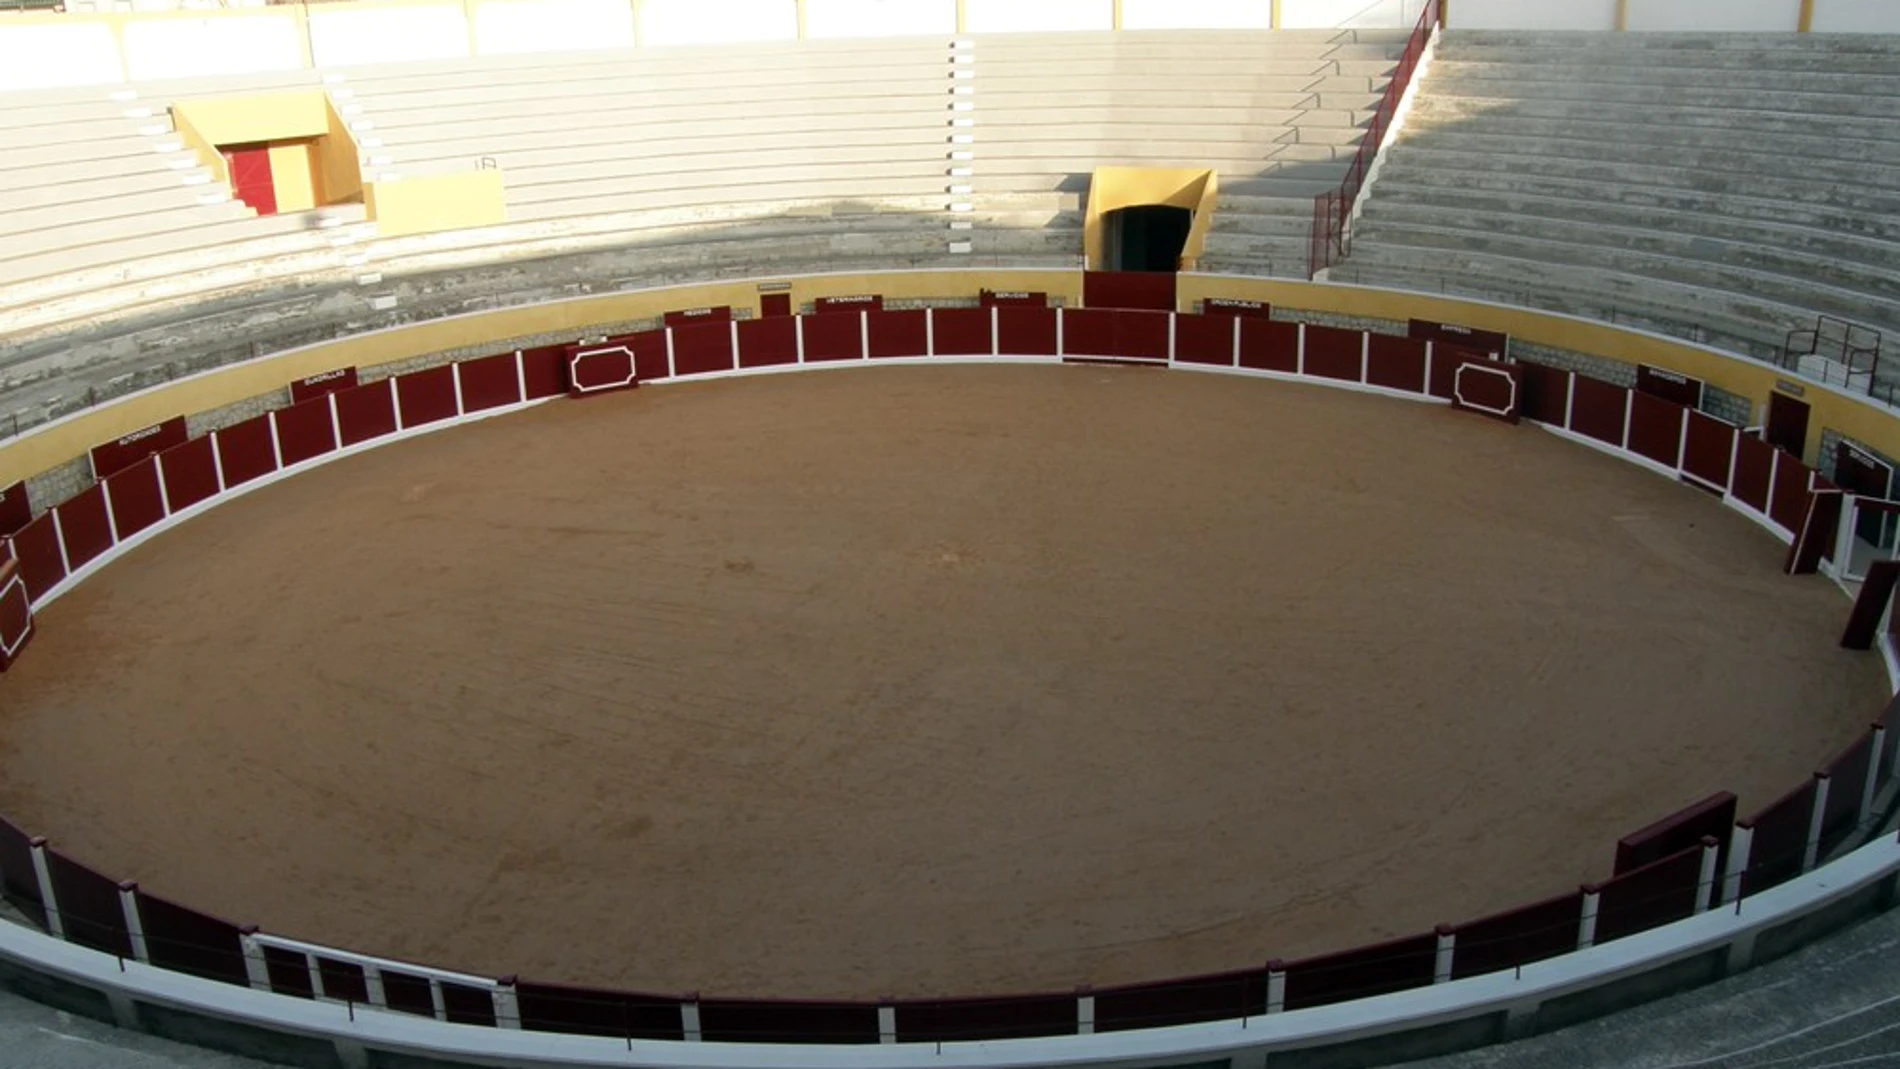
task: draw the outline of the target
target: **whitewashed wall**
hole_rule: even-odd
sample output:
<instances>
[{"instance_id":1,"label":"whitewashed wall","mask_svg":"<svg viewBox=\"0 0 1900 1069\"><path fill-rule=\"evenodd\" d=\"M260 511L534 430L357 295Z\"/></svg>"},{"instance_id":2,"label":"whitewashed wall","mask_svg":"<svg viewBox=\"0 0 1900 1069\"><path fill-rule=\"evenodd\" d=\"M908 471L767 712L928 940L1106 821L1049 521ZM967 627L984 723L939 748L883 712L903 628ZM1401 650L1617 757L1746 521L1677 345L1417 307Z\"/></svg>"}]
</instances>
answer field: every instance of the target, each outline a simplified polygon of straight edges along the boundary
<instances>
[{"instance_id":1,"label":"whitewashed wall","mask_svg":"<svg viewBox=\"0 0 1900 1069\"><path fill-rule=\"evenodd\" d=\"M1105 31L1113 29L1113 0L965 0L965 30L972 33L1083 31Z\"/></svg>"},{"instance_id":2,"label":"whitewashed wall","mask_svg":"<svg viewBox=\"0 0 1900 1069\"><path fill-rule=\"evenodd\" d=\"M1288 29L1304 29L1344 27L1378 29L1408 28L1419 18L1423 5L1422 0L1282 0L1281 27Z\"/></svg>"},{"instance_id":3,"label":"whitewashed wall","mask_svg":"<svg viewBox=\"0 0 1900 1069\"><path fill-rule=\"evenodd\" d=\"M573 51L632 47L635 43L633 9L622 0L491 0L474 8L475 52L485 55Z\"/></svg>"},{"instance_id":4,"label":"whitewashed wall","mask_svg":"<svg viewBox=\"0 0 1900 1069\"><path fill-rule=\"evenodd\" d=\"M1632 31L1655 31L1794 32L1799 28L1799 0L1627 0L1625 29ZM1891 4L1891 0L1860 0L1867 5Z\"/></svg>"},{"instance_id":5,"label":"whitewashed wall","mask_svg":"<svg viewBox=\"0 0 1900 1069\"><path fill-rule=\"evenodd\" d=\"M1811 31L1819 33L1869 33L1900 34L1900 0L1815 0Z\"/></svg>"},{"instance_id":6,"label":"whitewashed wall","mask_svg":"<svg viewBox=\"0 0 1900 1069\"><path fill-rule=\"evenodd\" d=\"M442 5L409 7L309 8L310 47L317 67L355 66L423 60L463 58L469 55L470 33L461 5Z\"/></svg>"},{"instance_id":7,"label":"whitewashed wall","mask_svg":"<svg viewBox=\"0 0 1900 1069\"><path fill-rule=\"evenodd\" d=\"M294 15L261 13L242 17L135 21L124 26L122 45L127 79L133 80L167 79L296 70L308 66Z\"/></svg>"},{"instance_id":8,"label":"whitewashed wall","mask_svg":"<svg viewBox=\"0 0 1900 1069\"><path fill-rule=\"evenodd\" d=\"M67 87L120 82L123 77L120 49L111 26L104 23L73 21L0 26L0 90Z\"/></svg>"},{"instance_id":9,"label":"whitewashed wall","mask_svg":"<svg viewBox=\"0 0 1900 1069\"><path fill-rule=\"evenodd\" d=\"M643 0L640 10L640 30L643 43L649 46L756 42L797 39L797 12L794 0Z\"/></svg>"},{"instance_id":10,"label":"whitewashed wall","mask_svg":"<svg viewBox=\"0 0 1900 1069\"><path fill-rule=\"evenodd\" d=\"M1123 0L1123 28L1133 30L1180 29L1270 29L1272 24L1271 3L1263 4L1255 0Z\"/></svg>"},{"instance_id":11,"label":"whitewashed wall","mask_svg":"<svg viewBox=\"0 0 1900 1069\"><path fill-rule=\"evenodd\" d=\"M956 0L805 0L805 30L807 38L814 39L941 35L956 33Z\"/></svg>"},{"instance_id":12,"label":"whitewashed wall","mask_svg":"<svg viewBox=\"0 0 1900 1069\"><path fill-rule=\"evenodd\" d=\"M1586 30L1599 31L1614 30L1616 21L1616 0L1451 0L1447 11L1448 29Z\"/></svg>"}]
</instances>

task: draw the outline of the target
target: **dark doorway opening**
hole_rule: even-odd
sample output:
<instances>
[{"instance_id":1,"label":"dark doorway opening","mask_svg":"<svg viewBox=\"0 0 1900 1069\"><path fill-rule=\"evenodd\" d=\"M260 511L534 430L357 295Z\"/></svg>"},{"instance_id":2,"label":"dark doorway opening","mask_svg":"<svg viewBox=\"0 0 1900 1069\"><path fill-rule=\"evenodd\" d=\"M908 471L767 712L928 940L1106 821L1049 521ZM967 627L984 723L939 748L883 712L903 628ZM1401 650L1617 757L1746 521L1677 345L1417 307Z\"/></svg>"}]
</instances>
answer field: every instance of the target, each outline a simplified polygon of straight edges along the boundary
<instances>
[{"instance_id":1,"label":"dark doorway opening","mask_svg":"<svg viewBox=\"0 0 1900 1069\"><path fill-rule=\"evenodd\" d=\"M1192 222L1192 213L1188 209L1164 205L1144 205L1115 210L1104 215L1104 269L1119 271L1175 272L1178 268Z\"/></svg>"},{"instance_id":2,"label":"dark doorway opening","mask_svg":"<svg viewBox=\"0 0 1900 1069\"><path fill-rule=\"evenodd\" d=\"M1778 392L1770 395L1766 424L1765 438L1769 443L1799 459L1804 454L1809 422L1809 406L1803 402Z\"/></svg>"}]
</instances>

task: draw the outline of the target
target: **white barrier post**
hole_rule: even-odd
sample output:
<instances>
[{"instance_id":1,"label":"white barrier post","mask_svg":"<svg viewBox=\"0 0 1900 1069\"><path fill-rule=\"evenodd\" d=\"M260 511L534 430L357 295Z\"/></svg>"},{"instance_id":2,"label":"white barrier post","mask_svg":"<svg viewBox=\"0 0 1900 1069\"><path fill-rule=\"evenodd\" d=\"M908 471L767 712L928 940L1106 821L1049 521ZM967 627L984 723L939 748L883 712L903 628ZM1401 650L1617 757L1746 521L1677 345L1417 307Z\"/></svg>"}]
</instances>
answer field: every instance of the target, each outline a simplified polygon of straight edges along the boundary
<instances>
[{"instance_id":1,"label":"white barrier post","mask_svg":"<svg viewBox=\"0 0 1900 1069\"><path fill-rule=\"evenodd\" d=\"M1723 905L1740 900L1743 877L1748 867L1752 844L1753 828L1751 824L1738 822L1732 828L1727 859L1719 904Z\"/></svg>"},{"instance_id":2,"label":"white barrier post","mask_svg":"<svg viewBox=\"0 0 1900 1069\"><path fill-rule=\"evenodd\" d=\"M880 1038L880 1044L893 1044L897 1043L895 1007L890 1005L880 1005L877 1010L878 1025Z\"/></svg>"},{"instance_id":3,"label":"white barrier post","mask_svg":"<svg viewBox=\"0 0 1900 1069\"><path fill-rule=\"evenodd\" d=\"M1813 869L1817 861L1831 777L1826 772L1815 772L1815 788L1807 838L1804 850L1801 872L1805 873Z\"/></svg>"},{"instance_id":4,"label":"white barrier post","mask_svg":"<svg viewBox=\"0 0 1900 1069\"><path fill-rule=\"evenodd\" d=\"M1077 989L1076 1020L1076 1035L1092 1035L1095 1030L1095 999L1086 986Z\"/></svg>"},{"instance_id":5,"label":"white barrier post","mask_svg":"<svg viewBox=\"0 0 1900 1069\"><path fill-rule=\"evenodd\" d=\"M1436 938L1433 983L1439 984L1448 982L1452 979L1456 937L1454 931L1447 925L1440 924L1435 929Z\"/></svg>"},{"instance_id":6,"label":"white barrier post","mask_svg":"<svg viewBox=\"0 0 1900 1069\"><path fill-rule=\"evenodd\" d=\"M699 1042L702 1038L702 1034L697 992L683 999L680 1005L682 1035L684 1040L690 1042Z\"/></svg>"},{"instance_id":7,"label":"white barrier post","mask_svg":"<svg viewBox=\"0 0 1900 1069\"><path fill-rule=\"evenodd\" d=\"M46 838L36 836L28 841L43 908L47 930L53 936L62 940L66 938L63 920L58 906L57 897L46 856Z\"/></svg>"},{"instance_id":8,"label":"white barrier post","mask_svg":"<svg viewBox=\"0 0 1900 1069\"><path fill-rule=\"evenodd\" d=\"M261 944L256 937L258 929L253 925L240 929L240 939L249 985L254 990L270 991L272 987L268 971L268 964Z\"/></svg>"},{"instance_id":9,"label":"white barrier post","mask_svg":"<svg viewBox=\"0 0 1900 1069\"><path fill-rule=\"evenodd\" d=\"M1600 899L1600 893L1596 886L1587 884L1582 886L1582 900L1578 927L1577 950L1587 949L1594 945L1596 932Z\"/></svg>"},{"instance_id":10,"label":"white barrier post","mask_svg":"<svg viewBox=\"0 0 1900 1069\"><path fill-rule=\"evenodd\" d=\"M1703 836L1701 840L1702 853L1694 913L1699 914L1705 912L1710 908L1715 894L1718 877L1717 867L1720 850L1718 840L1712 836Z\"/></svg>"},{"instance_id":11,"label":"white barrier post","mask_svg":"<svg viewBox=\"0 0 1900 1069\"><path fill-rule=\"evenodd\" d=\"M1268 973L1266 1014L1285 1012L1285 998L1286 974L1284 962L1278 959L1267 962Z\"/></svg>"},{"instance_id":12,"label":"white barrier post","mask_svg":"<svg viewBox=\"0 0 1900 1069\"><path fill-rule=\"evenodd\" d=\"M491 990L491 999L497 1028L519 1030L521 1026L518 998L515 987L517 977L510 975L499 979L496 986Z\"/></svg>"},{"instance_id":13,"label":"white barrier post","mask_svg":"<svg viewBox=\"0 0 1900 1069\"><path fill-rule=\"evenodd\" d=\"M118 885L119 900L133 955L138 962L150 964L149 949L144 931L136 894L137 885L135 881L121 881Z\"/></svg>"}]
</instances>

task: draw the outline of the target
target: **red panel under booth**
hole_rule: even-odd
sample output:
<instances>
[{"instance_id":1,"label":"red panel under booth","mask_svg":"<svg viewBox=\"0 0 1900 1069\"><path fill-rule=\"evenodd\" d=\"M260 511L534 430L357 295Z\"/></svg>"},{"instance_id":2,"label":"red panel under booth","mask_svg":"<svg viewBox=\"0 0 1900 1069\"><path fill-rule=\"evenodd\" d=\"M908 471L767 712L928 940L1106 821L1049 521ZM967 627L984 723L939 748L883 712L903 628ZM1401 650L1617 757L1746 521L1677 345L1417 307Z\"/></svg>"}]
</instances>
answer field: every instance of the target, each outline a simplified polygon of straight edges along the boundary
<instances>
[{"instance_id":1,"label":"red panel under booth","mask_svg":"<svg viewBox=\"0 0 1900 1069\"><path fill-rule=\"evenodd\" d=\"M1238 362L1240 367L1258 370L1291 373L1297 372L1299 361L1299 336L1300 324L1260 319L1242 318Z\"/></svg>"},{"instance_id":2,"label":"red panel under booth","mask_svg":"<svg viewBox=\"0 0 1900 1069\"><path fill-rule=\"evenodd\" d=\"M146 529L163 519L167 513L161 492L157 458L148 458L106 479L106 484L115 530L121 540Z\"/></svg>"},{"instance_id":3,"label":"red panel under booth","mask_svg":"<svg viewBox=\"0 0 1900 1069\"><path fill-rule=\"evenodd\" d=\"M1623 442L1629 390L1583 375L1575 375L1572 384L1571 421L1569 430L1619 448Z\"/></svg>"},{"instance_id":4,"label":"red panel under booth","mask_svg":"<svg viewBox=\"0 0 1900 1069\"><path fill-rule=\"evenodd\" d=\"M797 320L789 316L738 321L737 327L739 344L738 361L740 368L750 368L795 364L798 358Z\"/></svg>"},{"instance_id":5,"label":"red panel under booth","mask_svg":"<svg viewBox=\"0 0 1900 1069\"><path fill-rule=\"evenodd\" d=\"M814 300L814 313L819 314L864 312L883 310L883 299L881 295L872 294L819 297Z\"/></svg>"},{"instance_id":6,"label":"red panel under booth","mask_svg":"<svg viewBox=\"0 0 1900 1069\"><path fill-rule=\"evenodd\" d=\"M518 404L523 400L521 379L516 356L513 352L458 363L454 366L460 381L463 412L467 413Z\"/></svg>"},{"instance_id":7,"label":"red panel under booth","mask_svg":"<svg viewBox=\"0 0 1900 1069\"><path fill-rule=\"evenodd\" d=\"M1057 356L1057 313L1056 309L1021 307L999 307L992 310L996 318L997 352L1002 355L1021 356Z\"/></svg>"},{"instance_id":8,"label":"red panel under booth","mask_svg":"<svg viewBox=\"0 0 1900 1069\"><path fill-rule=\"evenodd\" d=\"M1115 337L1115 311L1106 309L1079 308L1062 310L1061 317L1062 354L1066 357L1105 357L1114 355Z\"/></svg>"},{"instance_id":9,"label":"red panel under booth","mask_svg":"<svg viewBox=\"0 0 1900 1069\"><path fill-rule=\"evenodd\" d=\"M1362 332L1311 324L1304 327L1304 350L1302 370L1305 375L1345 381L1361 382L1362 353L1365 342Z\"/></svg>"},{"instance_id":10,"label":"red panel under booth","mask_svg":"<svg viewBox=\"0 0 1900 1069\"><path fill-rule=\"evenodd\" d=\"M676 327L711 322L730 322L733 318L731 306L711 306L684 310L670 311L663 314L662 321L664 327Z\"/></svg>"},{"instance_id":11,"label":"red panel under booth","mask_svg":"<svg viewBox=\"0 0 1900 1069\"><path fill-rule=\"evenodd\" d=\"M219 490L213 438L206 435L166 451L158 459L169 509L173 514L215 496Z\"/></svg>"},{"instance_id":12,"label":"red panel under booth","mask_svg":"<svg viewBox=\"0 0 1900 1069\"><path fill-rule=\"evenodd\" d=\"M105 553L114 543L103 486L96 484L55 508L68 566L75 571Z\"/></svg>"},{"instance_id":13,"label":"red panel under booth","mask_svg":"<svg viewBox=\"0 0 1900 1069\"><path fill-rule=\"evenodd\" d=\"M864 355L864 320L860 315L834 312L830 314L803 316L798 321L802 332L803 358L806 363L811 363L862 359Z\"/></svg>"},{"instance_id":14,"label":"red panel under booth","mask_svg":"<svg viewBox=\"0 0 1900 1069\"><path fill-rule=\"evenodd\" d=\"M1427 389L1425 343L1418 340L1377 333L1367 333L1366 384L1423 395Z\"/></svg>"},{"instance_id":15,"label":"red panel under booth","mask_svg":"<svg viewBox=\"0 0 1900 1069\"><path fill-rule=\"evenodd\" d=\"M608 343L625 345L632 349L636 374L640 382L645 383L669 378L673 373L669 360L668 341L669 332L663 328L610 337ZM731 329L729 325L725 327L729 339ZM702 327L713 327L715 324L702 324Z\"/></svg>"},{"instance_id":16,"label":"red panel under booth","mask_svg":"<svg viewBox=\"0 0 1900 1069\"><path fill-rule=\"evenodd\" d=\"M189 436L184 416L179 416L134 432L112 442L93 447L89 454L95 479L102 479L135 463L186 441Z\"/></svg>"},{"instance_id":17,"label":"red panel under booth","mask_svg":"<svg viewBox=\"0 0 1900 1069\"><path fill-rule=\"evenodd\" d=\"M725 323L705 323L671 329L674 363L674 374L681 376L733 370L737 366L732 346L732 327Z\"/></svg>"},{"instance_id":18,"label":"red panel under booth","mask_svg":"<svg viewBox=\"0 0 1900 1069\"><path fill-rule=\"evenodd\" d=\"M53 514L49 511L14 534L11 543L20 567L20 574L33 601L37 602L67 575L60 548Z\"/></svg>"},{"instance_id":19,"label":"red panel under booth","mask_svg":"<svg viewBox=\"0 0 1900 1069\"><path fill-rule=\"evenodd\" d=\"M1742 875L1742 893L1747 896L1786 881L1802 873L1818 781L1812 778L1740 823L1752 828L1747 868Z\"/></svg>"},{"instance_id":20,"label":"red panel under booth","mask_svg":"<svg viewBox=\"0 0 1900 1069\"><path fill-rule=\"evenodd\" d=\"M1640 363L1637 368L1635 388L1638 393L1656 397L1692 409L1700 405L1704 389L1704 381L1675 372Z\"/></svg>"},{"instance_id":21,"label":"red panel under booth","mask_svg":"<svg viewBox=\"0 0 1900 1069\"><path fill-rule=\"evenodd\" d=\"M1182 314L1174 317L1174 341L1175 359L1181 363L1220 366L1234 366L1237 347L1236 340L1238 331L1233 317L1225 315L1202 315Z\"/></svg>"},{"instance_id":22,"label":"red panel under booth","mask_svg":"<svg viewBox=\"0 0 1900 1069\"><path fill-rule=\"evenodd\" d=\"M0 672L5 672L24 649L32 637L34 629L30 595L20 574L18 562L9 558L0 560ZM4 861L0 859L0 873L4 872Z\"/></svg>"},{"instance_id":23,"label":"red panel under booth","mask_svg":"<svg viewBox=\"0 0 1900 1069\"><path fill-rule=\"evenodd\" d=\"M995 350L992 337L993 325L992 311L988 308L942 308L929 310L933 355L992 355Z\"/></svg>"},{"instance_id":24,"label":"red panel under booth","mask_svg":"<svg viewBox=\"0 0 1900 1069\"><path fill-rule=\"evenodd\" d=\"M1460 358L1453 368L1453 407L1514 424L1519 421L1521 410L1520 370L1517 365L1494 361L1481 357Z\"/></svg>"},{"instance_id":25,"label":"red panel under booth","mask_svg":"<svg viewBox=\"0 0 1900 1069\"><path fill-rule=\"evenodd\" d=\"M578 396L620 390L637 386L639 382L635 357L629 345L610 342L570 346L567 352L567 378L570 396Z\"/></svg>"},{"instance_id":26,"label":"red panel under booth","mask_svg":"<svg viewBox=\"0 0 1900 1069\"><path fill-rule=\"evenodd\" d=\"M522 377L526 400L558 396L567 392L566 367L564 347L552 346L520 350Z\"/></svg>"},{"instance_id":27,"label":"red panel under booth","mask_svg":"<svg viewBox=\"0 0 1900 1069\"><path fill-rule=\"evenodd\" d=\"M1724 844L1737 815L1737 799L1734 794L1724 791L1712 794L1676 812L1619 839L1616 845L1613 874L1621 875L1698 845L1704 837L1712 837Z\"/></svg>"},{"instance_id":28,"label":"red panel under booth","mask_svg":"<svg viewBox=\"0 0 1900 1069\"><path fill-rule=\"evenodd\" d=\"M339 392L334 399L341 435L341 444L347 446L393 433L398 429L394 396L394 380L383 380L352 390Z\"/></svg>"},{"instance_id":29,"label":"red panel under booth","mask_svg":"<svg viewBox=\"0 0 1900 1069\"><path fill-rule=\"evenodd\" d=\"M1038 291L995 291L984 289L979 294L980 307L1005 306L1047 307L1048 301L1046 292Z\"/></svg>"},{"instance_id":30,"label":"red panel under booth","mask_svg":"<svg viewBox=\"0 0 1900 1069\"><path fill-rule=\"evenodd\" d=\"M405 429L453 418L460 414L456 400L452 366L444 365L439 367L398 376L395 380L400 425Z\"/></svg>"},{"instance_id":31,"label":"red panel under booth","mask_svg":"<svg viewBox=\"0 0 1900 1069\"><path fill-rule=\"evenodd\" d=\"M21 481L0 491L0 537L11 535L27 525L32 519L30 499L25 482Z\"/></svg>"},{"instance_id":32,"label":"red panel under booth","mask_svg":"<svg viewBox=\"0 0 1900 1069\"><path fill-rule=\"evenodd\" d=\"M1295 962L1286 967L1285 1009L1289 1011L1431 985L1436 963L1436 934L1428 933Z\"/></svg>"},{"instance_id":33,"label":"red panel under booth","mask_svg":"<svg viewBox=\"0 0 1900 1069\"><path fill-rule=\"evenodd\" d=\"M1627 448L1638 455L1674 469L1679 466L1685 409L1681 405L1638 391L1631 394Z\"/></svg>"},{"instance_id":34,"label":"red panel under booth","mask_svg":"<svg viewBox=\"0 0 1900 1069\"><path fill-rule=\"evenodd\" d=\"M901 1000L894 1005L898 1042L949 1042L1075 1034L1077 1027L1077 997L1053 994L931 1000Z\"/></svg>"},{"instance_id":35,"label":"red panel under booth","mask_svg":"<svg viewBox=\"0 0 1900 1069\"><path fill-rule=\"evenodd\" d=\"M1720 489L1728 489L1737 429L1728 423L1694 411L1688 411L1682 463L1684 473Z\"/></svg>"},{"instance_id":36,"label":"red panel under booth","mask_svg":"<svg viewBox=\"0 0 1900 1069\"><path fill-rule=\"evenodd\" d=\"M338 447L329 397L323 397L272 412L282 465L288 466L332 452Z\"/></svg>"},{"instance_id":37,"label":"red panel under booth","mask_svg":"<svg viewBox=\"0 0 1900 1069\"><path fill-rule=\"evenodd\" d=\"M218 431L214 434L223 483L227 490L275 471L277 467L270 418L266 414Z\"/></svg>"},{"instance_id":38,"label":"red panel under booth","mask_svg":"<svg viewBox=\"0 0 1900 1069\"><path fill-rule=\"evenodd\" d=\"M1268 976L1264 967L1249 970L1104 989L1095 991L1095 1032L1103 1032L1255 1017L1265 1012Z\"/></svg>"},{"instance_id":39,"label":"red panel under booth","mask_svg":"<svg viewBox=\"0 0 1900 1069\"><path fill-rule=\"evenodd\" d=\"M880 1040L879 1007L873 1002L829 1002L764 999L702 999L699 1003L701 1039L710 1042L879 1044Z\"/></svg>"},{"instance_id":40,"label":"red panel under booth","mask_svg":"<svg viewBox=\"0 0 1900 1069\"><path fill-rule=\"evenodd\" d=\"M1777 449L1767 443L1750 435L1743 434L1738 437L1730 486L1731 496L1758 512L1766 513Z\"/></svg>"},{"instance_id":41,"label":"red panel under booth","mask_svg":"<svg viewBox=\"0 0 1900 1069\"><path fill-rule=\"evenodd\" d=\"M1237 316L1255 318L1271 318L1272 306L1266 302L1236 298L1208 297L1202 303L1202 314L1212 316L1216 315L1232 317Z\"/></svg>"},{"instance_id":42,"label":"red panel under booth","mask_svg":"<svg viewBox=\"0 0 1900 1069\"><path fill-rule=\"evenodd\" d=\"M1577 947L1583 900L1581 891L1572 892L1461 924L1454 928L1453 980L1505 970L1574 951Z\"/></svg>"},{"instance_id":43,"label":"red panel under booth","mask_svg":"<svg viewBox=\"0 0 1900 1069\"><path fill-rule=\"evenodd\" d=\"M906 310L873 312L868 315L869 356L875 358L918 357L926 355L928 350L928 314L923 308Z\"/></svg>"},{"instance_id":44,"label":"red panel under booth","mask_svg":"<svg viewBox=\"0 0 1900 1069\"><path fill-rule=\"evenodd\" d=\"M1860 805L1873 762L1875 737L1871 728L1856 741L1844 749L1822 769L1829 777L1829 792L1824 809L1819 853L1824 857L1856 831L1860 816Z\"/></svg>"},{"instance_id":45,"label":"red panel under booth","mask_svg":"<svg viewBox=\"0 0 1900 1069\"><path fill-rule=\"evenodd\" d=\"M293 381L290 386L292 404L302 403L328 394L356 388L359 384L358 370L354 367L346 367Z\"/></svg>"},{"instance_id":46,"label":"red panel under booth","mask_svg":"<svg viewBox=\"0 0 1900 1069\"><path fill-rule=\"evenodd\" d=\"M1532 363L1519 363L1521 392L1520 408L1524 418L1537 422L1560 427L1564 425L1569 396L1571 373L1551 366Z\"/></svg>"},{"instance_id":47,"label":"red panel under booth","mask_svg":"<svg viewBox=\"0 0 1900 1069\"><path fill-rule=\"evenodd\" d=\"M793 315L792 311L789 293L783 292L761 294L760 299L761 317L776 317Z\"/></svg>"},{"instance_id":48,"label":"red panel under booth","mask_svg":"<svg viewBox=\"0 0 1900 1069\"><path fill-rule=\"evenodd\" d=\"M526 1030L584 1035L678 1041L683 1039L682 1014L678 999L556 984L521 981L515 986L522 1028Z\"/></svg>"},{"instance_id":49,"label":"red panel under booth","mask_svg":"<svg viewBox=\"0 0 1900 1069\"><path fill-rule=\"evenodd\" d=\"M1615 877L1597 888L1599 896L1595 943L1600 944L1692 916L1698 898L1703 849L1700 844Z\"/></svg>"},{"instance_id":50,"label":"red panel under booth","mask_svg":"<svg viewBox=\"0 0 1900 1069\"><path fill-rule=\"evenodd\" d=\"M1173 311L1176 307L1177 275L1171 272L1088 271L1084 273L1082 305L1089 308L1117 308Z\"/></svg>"},{"instance_id":51,"label":"red panel under booth","mask_svg":"<svg viewBox=\"0 0 1900 1069\"><path fill-rule=\"evenodd\" d=\"M117 882L65 856L55 849L46 849L45 854L57 904L67 940L125 958L132 957L132 946L120 899L120 888Z\"/></svg>"},{"instance_id":52,"label":"red panel under booth","mask_svg":"<svg viewBox=\"0 0 1900 1069\"><path fill-rule=\"evenodd\" d=\"M1166 362L1168 358L1172 316L1165 312L1134 311L1119 311L1114 314L1113 354L1126 359Z\"/></svg>"},{"instance_id":53,"label":"red panel under booth","mask_svg":"<svg viewBox=\"0 0 1900 1069\"><path fill-rule=\"evenodd\" d=\"M1473 352L1502 356L1508 351L1508 335L1498 332L1421 319L1411 319L1408 323L1408 337L1469 350Z\"/></svg>"},{"instance_id":54,"label":"red panel under booth","mask_svg":"<svg viewBox=\"0 0 1900 1069\"><path fill-rule=\"evenodd\" d=\"M147 893L141 889L136 892L140 917L151 963L160 967L241 986L249 985L239 929L233 924Z\"/></svg>"},{"instance_id":55,"label":"red panel under booth","mask_svg":"<svg viewBox=\"0 0 1900 1069\"><path fill-rule=\"evenodd\" d=\"M1800 530L1807 511L1811 470L1790 456L1783 453L1777 464L1768 512L1769 517L1781 526L1795 532Z\"/></svg>"}]
</instances>

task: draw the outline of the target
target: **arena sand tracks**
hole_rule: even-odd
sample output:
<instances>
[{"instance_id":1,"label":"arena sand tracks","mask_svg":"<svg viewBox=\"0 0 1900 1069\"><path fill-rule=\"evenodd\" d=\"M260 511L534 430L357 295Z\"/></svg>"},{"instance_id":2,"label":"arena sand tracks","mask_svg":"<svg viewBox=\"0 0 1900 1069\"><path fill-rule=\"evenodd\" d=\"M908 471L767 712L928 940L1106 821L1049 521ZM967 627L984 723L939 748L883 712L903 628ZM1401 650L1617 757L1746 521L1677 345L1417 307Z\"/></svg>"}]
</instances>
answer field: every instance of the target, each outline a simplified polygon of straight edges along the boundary
<instances>
[{"instance_id":1,"label":"arena sand tracks","mask_svg":"<svg viewBox=\"0 0 1900 1069\"><path fill-rule=\"evenodd\" d=\"M0 808L81 858L157 893L289 934L469 971L712 995L901 996L1060 989L1255 965L1473 917L1607 875L1615 837L1718 788L1736 789L1748 811L1801 779L1859 727L1885 690L1879 664L1831 645L1847 605L1823 578L1783 578L1775 540L1715 500L1553 436L1431 406L1283 383L1100 367L894 368L677 385L554 405L357 455L251 494L155 539L60 600L8 684Z\"/></svg>"}]
</instances>

